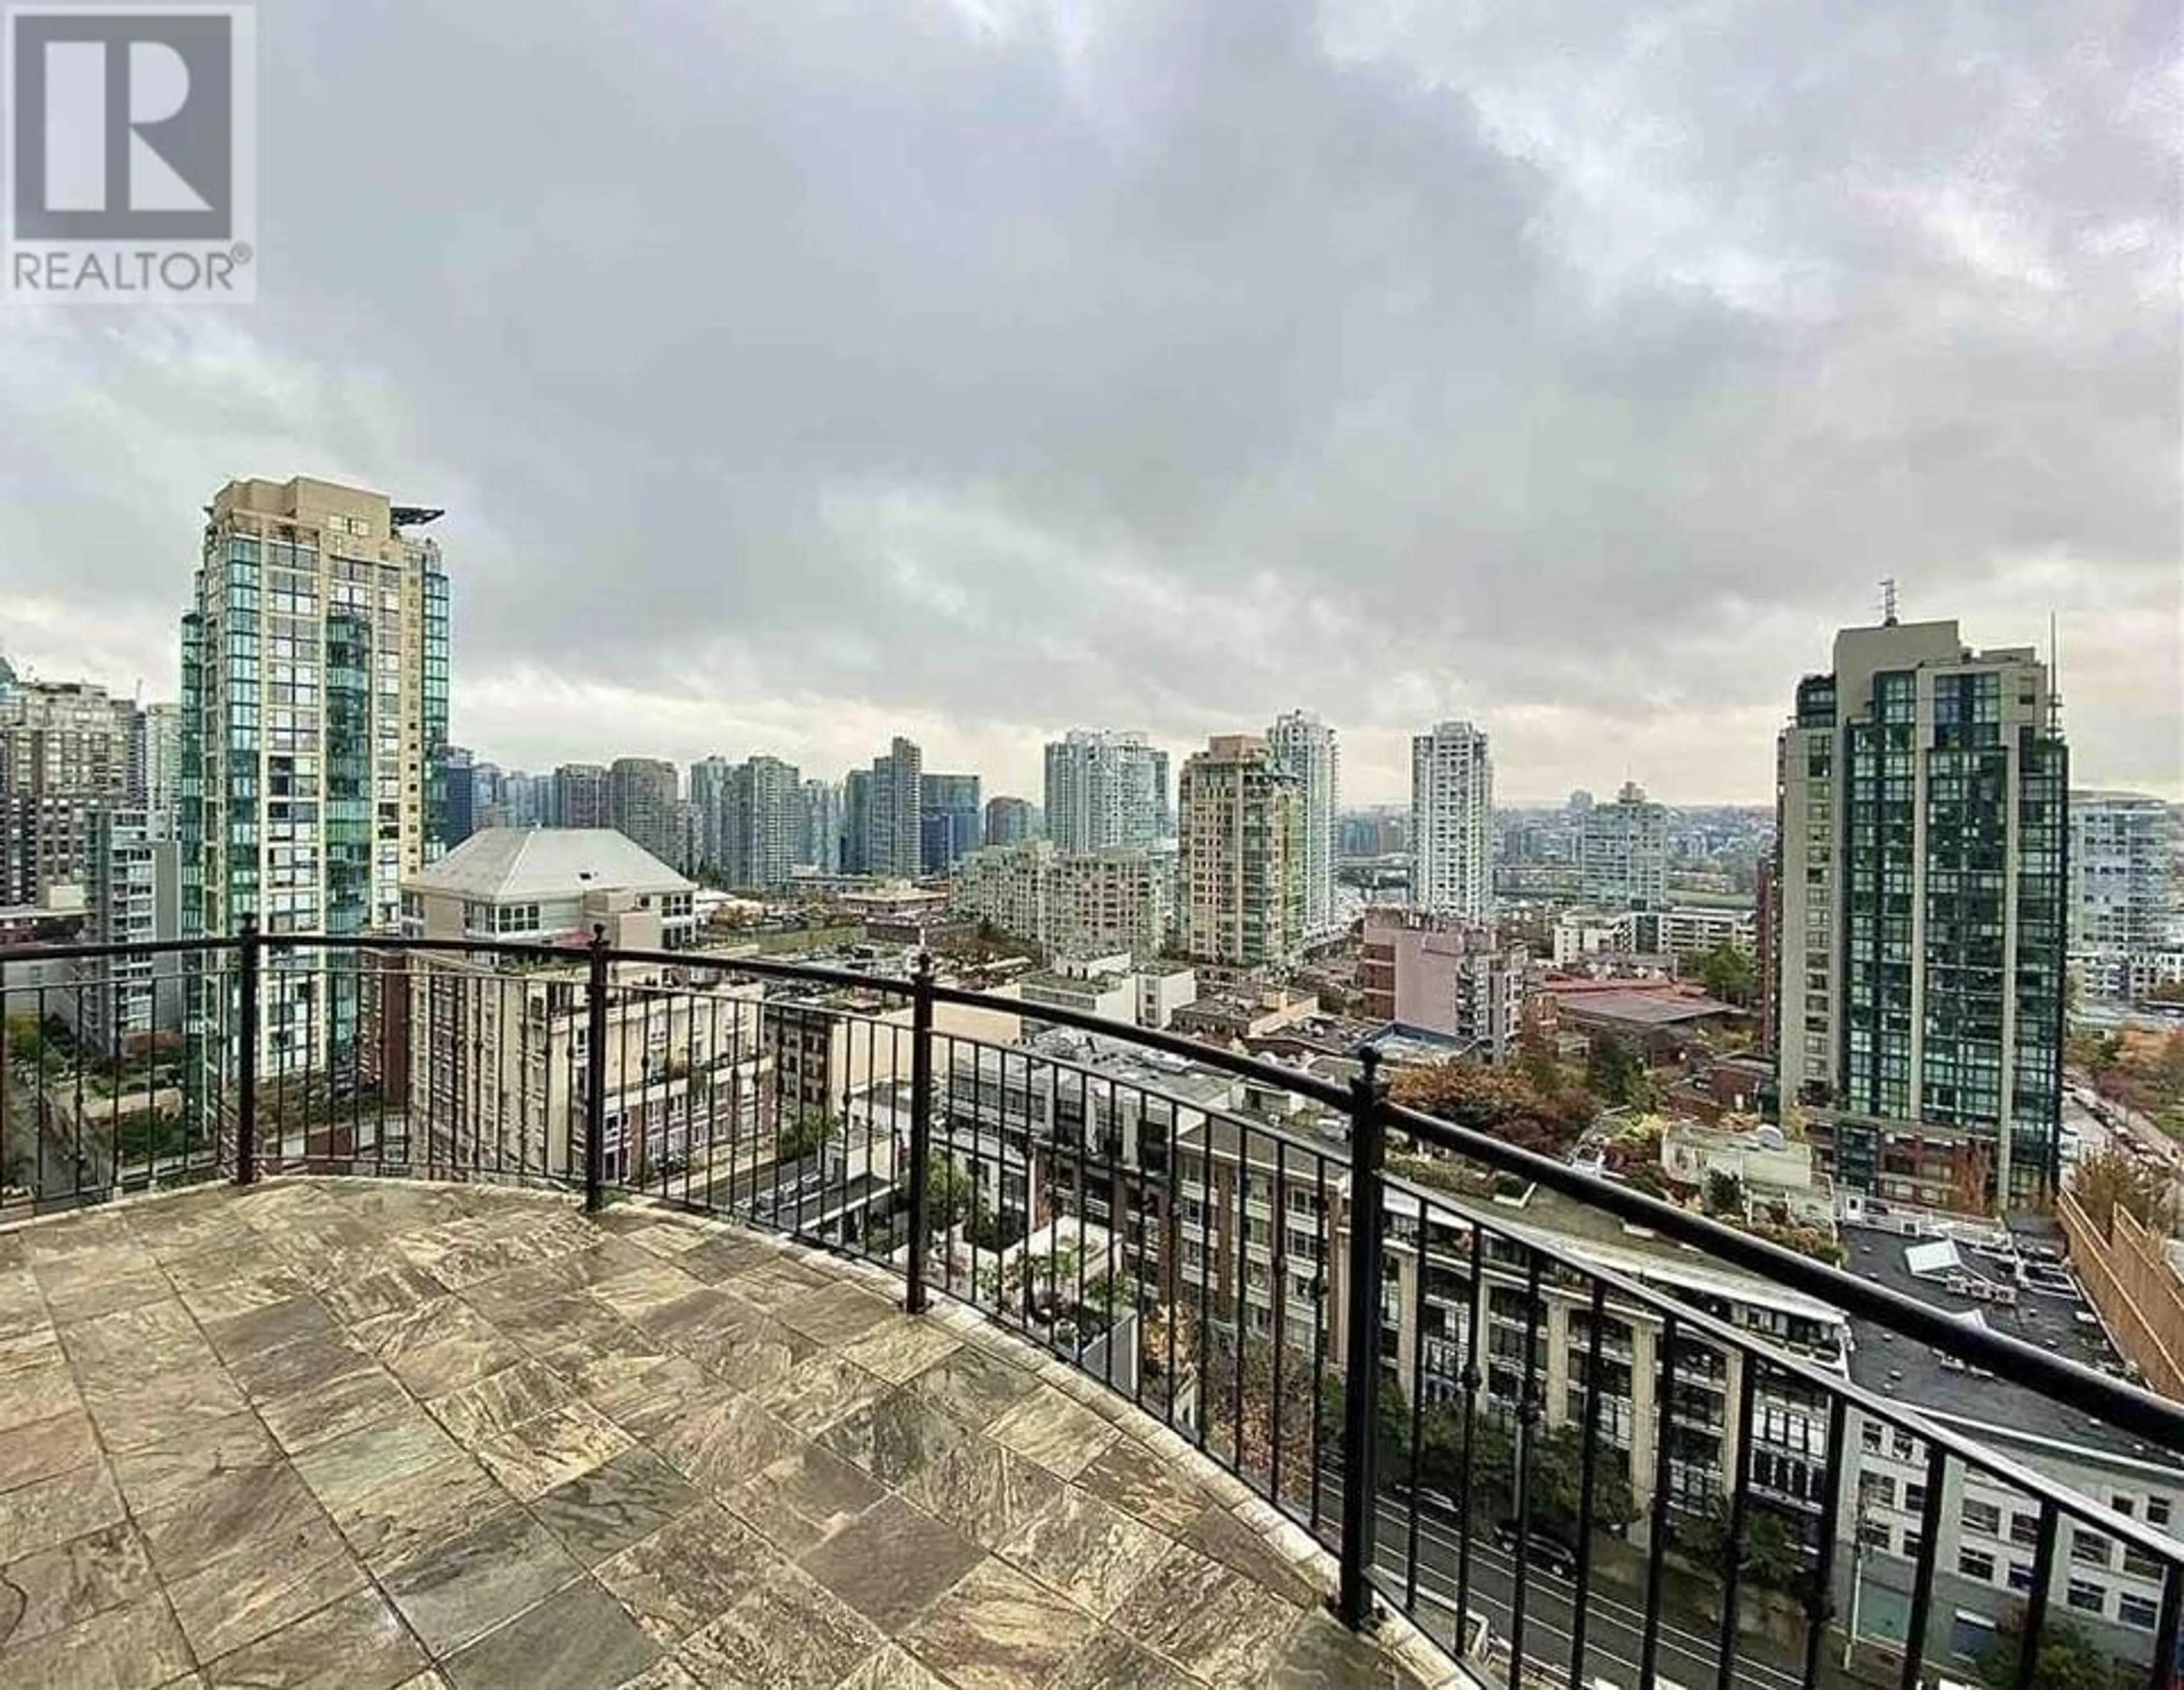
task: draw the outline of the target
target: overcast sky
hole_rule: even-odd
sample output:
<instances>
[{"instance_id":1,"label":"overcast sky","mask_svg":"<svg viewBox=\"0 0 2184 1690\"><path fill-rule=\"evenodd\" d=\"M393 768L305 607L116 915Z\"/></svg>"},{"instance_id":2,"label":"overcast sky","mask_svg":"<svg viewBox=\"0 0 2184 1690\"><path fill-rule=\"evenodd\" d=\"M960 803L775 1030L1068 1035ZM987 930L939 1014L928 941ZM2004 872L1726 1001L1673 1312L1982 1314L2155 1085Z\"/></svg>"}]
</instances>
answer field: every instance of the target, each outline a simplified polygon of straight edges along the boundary
<instances>
[{"instance_id":1,"label":"overcast sky","mask_svg":"<svg viewBox=\"0 0 2184 1690\"><path fill-rule=\"evenodd\" d=\"M1462 714L1493 735L1499 792L1516 799L1638 779L1671 800L1764 800L1792 687L1897 577L1906 617L1958 617L1973 644L2044 644L2055 611L2078 780L2184 794L2177 192L2184 85L2170 1L1488 4L1486 0L286 0L265 8L261 303L170 314L0 306L0 650L42 674L170 692L202 503L230 475L324 475L440 505L455 600L454 732L501 763L772 751L833 777L906 731L927 759L1035 796L1039 743L1070 725L1141 727L1176 745L1315 708L1343 732L1346 800L1402 797L1411 731Z\"/></svg>"}]
</instances>

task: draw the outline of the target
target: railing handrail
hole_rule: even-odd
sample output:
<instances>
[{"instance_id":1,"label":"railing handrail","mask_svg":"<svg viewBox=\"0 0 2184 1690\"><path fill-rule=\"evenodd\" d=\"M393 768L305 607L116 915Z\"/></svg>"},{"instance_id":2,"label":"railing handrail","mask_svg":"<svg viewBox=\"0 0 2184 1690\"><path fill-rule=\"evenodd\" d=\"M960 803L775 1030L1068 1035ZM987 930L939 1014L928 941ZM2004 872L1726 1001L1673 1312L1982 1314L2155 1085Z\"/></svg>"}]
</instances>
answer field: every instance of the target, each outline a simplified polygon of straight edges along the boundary
<instances>
[{"instance_id":1,"label":"railing handrail","mask_svg":"<svg viewBox=\"0 0 2184 1690\"><path fill-rule=\"evenodd\" d=\"M1386 1183L1493 1237L1507 1239L1608 1287L1615 1295L1659 1315L1674 1315L1680 1338L1695 1331L1747 1357L1759 1357L1774 1374L1790 1376L1852 1404L1862 1413L1945 1448L1960 1462L2007 1485L2056 1504L2059 1510L2120 1540L2168 1559L2177 1555L2176 1540L2130 1516L2121 1515L1914 1405L1891 1401L1856 1381L1756 1336L1614 1267L1570 1255L1441 1191L1399 1175L1384 1175ZM1521 1273L1506 1269L1507 1277L1521 1280Z\"/></svg>"},{"instance_id":2,"label":"railing handrail","mask_svg":"<svg viewBox=\"0 0 2184 1690\"><path fill-rule=\"evenodd\" d=\"M1682 1462L1670 1428L1680 1420L1683 1345L1723 1350L1741 1359L1734 1420L1721 1425L1739 1439L1736 1456L1694 1464L1726 1478L1730 1499L1720 1570L1726 1576L1720 1611L1718 1682L1733 1683L1738 1658L1736 1595L1745 1569L1747 1497L1759 1478L1753 1450L1769 1444L1791 1460L1808 1462L1819 1453L1810 1446L1823 1403L1827 1422L1823 1489L1815 1491L1809 1464L1781 1486L1809 1507L1817 1499L1821 1509L1806 1597L1805 1683L1816 1682L1824 1632L1830 1620L1845 1491L1852 1474L1863 1474L1847 1431L1850 1415L1925 1444L1925 1494L1918 1511L1919 1549L1902 1552L1914 1561L1914 1582L1900 1654L1906 1684L1925 1657L1937 1562L1947 1530L1943 1520L1951 1462L2039 1502L2031 1592L2020 1641L2020 1682L2037 1682L2032 1675L2056 1564L2059 1520L2092 1529L2107 1543L2122 1543L2126 1570L2148 1576L2133 1554L2166 1568L2154 1626L2155 1683L2174 1658L2179 1629L2184 1629L2184 1552L2175 1539L2137 1518L2104 1507L2105 1493L2092 1495L2036 1468L2031 1443L2012 1445L2012 1430L1891 1400L1859 1385L1839 1358L1834 1363L1811 1360L1686 1300L1677 1287L1652 1283L1644 1266L1591 1259L1589 1240L1503 1216L1462 1196L1389 1173L1382 1163L1387 1132L1398 1129L1420 1144L1451 1153L1469 1165L1528 1182L1702 1254L1712 1264L1812 1301L1814 1318L1831 1323L1847 1315L2021 1385L2142 1443L2132 1447L2145 1472L2170 1470L2149 1458L2148 1444L2171 1456L2184 1455L2184 1408L1982 1326L1554 1157L1504 1142L1484 1132L1390 1102L1369 1042L1356 1048L1356 1074L1345 1086L1319 1075L1169 1033L1001 993L938 985L923 953L916 957L916 973L904 979L764 957L727 956L696 950L620 948L607 944L604 926L593 926L589 943L538 942L493 937L411 937L394 935L263 934L248 921L232 937L119 945L26 946L0 953L0 963L237 953L233 973L241 981L239 1048L232 1053L238 1083L232 1092L217 1076L221 1136L231 1117L234 1180L247 1185L255 1176L258 992L260 979L294 978L294 964L387 982L452 976L458 970L365 970L364 957L452 956L471 963L462 976L505 988L523 986L523 975L493 967L487 959L545 965L577 987L588 1029L570 1049L584 1068L581 1092L572 1072L571 1097L582 1104L582 1142L568 1135L560 1187L570 1189L580 1178L587 1211L600 1210L609 1189L646 1191L646 1157L662 1157L660 1194L673 1202L665 1157L680 1143L639 1138L633 1165L627 1159L629 1140L617 1140L608 1166L607 1086L604 1084L611 1005L616 991L645 993L659 989L657 982L615 980L616 964L633 964L674 971L670 989L708 993L713 977L786 983L792 987L852 994L852 1000L758 998L777 1015L824 1015L831 1021L888 1026L911 1036L908 1261L894 1242L901 1196L891 1186L880 1187L886 1242L881 1248L905 1280L905 1306L914 1311L925 1306L932 1217L928 1167L935 1142L956 1146L952 1107L936 1122L935 1037L969 1045L983 1087L984 1052L992 1051L1004 1066L994 1130L1002 1137L1001 1156L1012 1137L1005 1066L1012 1051L1025 1063L1028 1088L1034 1064L1058 1076L1074 1071L1081 1092L1106 1083L1112 1103L1121 1089L1136 1093L1141 1120L1166 1109L1169 1156L1156 1172L1144 1158L1126 1158L1081 1143L1075 1151L1080 1186L1090 1161L1112 1168L1112 1177L1167 1178L1164 1204L1153 1194L1164 1226L1179 1233L1189 1227L1174 1218L1189 1209L1184 1156L1201 1157L1209 1185L1216 1183L1212 1164L1230 1161L1255 1178L1269 1164L1252 1153L1255 1142L1272 1150L1273 1178L1284 1179L1284 1153L1294 1151L1302 1170L1308 1159L1319 1198L1315 1271L1309 1292L1313 1317L1309 1378L1316 1382L1334 1360L1323 1318L1334 1307L1332 1273L1340 1272L1347 1307L1340 1334L1344 1357L1335 1375L1345 1387L1335 1442L1339 1445L1341 1573L1333 1604L1339 1616L1355 1629L1369 1624L1377 1589L1408 1611L1419 1598L1418 1488L1411 1490L1406 1573L1399 1594L1382 1569L1381 1498L1374 1477L1380 1459L1386 1376L1382 1327L1385 1277L1392 1246L1384 1237L1391 1198L1417 1202L1422 1224L1443 1217L1455 1228L1468 1228L1468 1266L1449 1263L1468 1279L1460 1457L1467 1506L1474 1477L1476 1418L1491 1398L1496 1414L1514 1411L1519 1426L1513 1508L1517 1565L1529 1558L1529 1474L1524 1429L1556 1414L1541 1391L1553 1381L1553 1359L1540 1349L1549 1298L1574 1276L1590 1286L1583 1497L1576 1517L1589 1520L1592 1513L1601 1402L1613 1388L1599 1371L1610 1309L1626 1321L1650 1314L1660 1320L1658 1398L1650 1435L1655 1443L1646 1605L1639 1653L1640 1675L1650 1682L1661 1642L1662 1572L1666 1545L1680 1540L1673 1476ZM1301 1520L1302 1501L1282 1481L1283 1362L1290 1337L1286 1187L1277 1186L1272 1217L1273 1267L1253 1269L1249 1261L1251 1186L1232 1184L1234 1211L1217 1246L1209 1220L1198 1246L1198 1320L1221 1328L1222 1307L1208 1309L1209 1270L1219 1252L1223 1300L1230 1303L1232 1377L1211 1387L1227 1397L1231 1446L1227 1453L1210 1439L1204 1402L1185 1410L1201 1448ZM973 1033L941 1033L933 1024L939 1003L1007 1018L1066 1027L1128 1051L1159 1053L1317 1106L1348 1121L1346 1141L1328 1143L1282 1121L1244 1115L1168 1089L1173 1075L1162 1064L1129 1073ZM1252 1287L1274 1284L1270 1426L1262 1474L1245 1449L1248 1331L1244 1313ZM1522 1387L1513 1387L1495 1371L1507 1353L1496 1321L1485 1317L1509 1265L1487 1241L1500 1239L1522 1250L1524 1307ZM1159 1245L1161 1270L1169 1280L1165 1366L1148 1351L1142 1363L1173 1379L1178 1365L1177 1332L1188 1312L1189 1253L1172 1257L1165 1236ZM484 1161L482 1137L467 1149L453 1139L436 1148L429 1107L425 1120L425 1167L483 1177L508 1176L511 1170ZM1426 1343L1423 1329L1412 1334L1409 1459L1414 1487L1424 1422ZM809 1181L800 1176L793 1215L758 1201L760 1159L754 1154L750 1218L804 1235L812 1206L801 1195ZM1325 1443L1320 1392L1311 1388L1312 1464L1309 1524L1320 1532ZM380 1136L365 1146L381 1172L412 1164L414 1121L405 1126L390 1165L381 1097ZM1759 1381L1778 1381L1789 1396L1791 1420L1760 1420L1754 1409ZM1524 1658L1526 1580L1517 1578L1509 1602L1512 1671ZM1039 1115L1028 1106L1039 1093L1067 1098L1062 1083L1028 1090L1023 1123L1026 1155L1040 1154ZM1071 1317L1071 1334L1056 1324L1047 1341L1062 1359L1094 1371ZM276 1142L276 1166L322 1159L307 1137L299 1151L287 1140ZM1467 1528L1457 1547L1458 1612L1470 1587L1471 1537ZM708 1124L703 1204L713 1207L721 1182ZM1580 1533L1576 1609L1581 1620L1590 1568L1591 1535ZM534 1164L525 1149L512 1173L520 1182L541 1174L554 1183L551 1156ZM860 1251L869 1234L844 1223L833 1248ZM1177 1127L1186 1113L1206 1128L1195 1147L1179 1141ZM1038 1216L1028 1187L1012 1213L1014 1222L1028 1227ZM2082 1452L2120 1470L2130 1460L2110 1445ZM978 1307L978 1235L971 1231L972 1265L966 1291ZM1058 1168L1071 1148L1058 1130L1044 1146ZM941 1288L954 1295L960 1264L949 1252ZM1440 1253L1424 1225L1417 1245L1422 1265ZM1637 1451L1635 1379L1628 1386L1634 1460ZM775 1137L775 1176L769 1187L778 1197L784 1140ZM120 1190L120 1133L112 1134L112 1174ZM1141 1409L1146 1405L1137 1364L1128 1393ZM1582 1641L1573 1641L1568 1669L1575 1679L1583 1657ZM688 1171L695 1154L682 1162L684 1204L693 1202ZM738 1172L732 1153L726 1178L732 1209ZM982 1096L971 1113L983 1135L988 1119ZM822 1236L830 1199L824 1180L820 1192ZM850 1185L850 1160L842 1163L841 1189L845 1201ZM1137 1266L1139 1299L1150 1294L1141 1260ZM1060 1238L1067 1203L1049 1216ZM2034 1441L2070 1450L2068 1434ZM33 1181L42 1198L44 1139ZM1078 1259L1078 1298L1086 1295L1085 1264ZM79 1137L75 1181L87 1180ZM845 1081L844 1107L850 1106L858 1087ZM326 1146L326 1160L341 1161L339 1146ZM999 1236L992 1242L997 1261L1007 1247ZM282 1132L292 1135L294 1122L276 1118ZM1168 1397L1168 1424L1173 1427L1176 1399ZM1086 1209L1075 1211L1081 1241ZM1234 1280L1228 1278L1228 1251L1234 1249ZM1996 1446L2025 1448L2028 1459ZM1770 1385L1769 1416L1780 1394ZM1049 1289L1055 1286L1055 1259L1050 1258ZM1348 1211L1346 1238L1336 1217ZM1106 1382L1122 1389L1109 1365ZM547 1072L547 1100L551 1108L552 1079ZM1112 1287L1106 1303L1111 1316L1115 1305ZM1178 1268L1184 1276L1179 1288L1173 1282Z\"/></svg>"},{"instance_id":3,"label":"railing handrail","mask_svg":"<svg viewBox=\"0 0 2184 1690\"><path fill-rule=\"evenodd\" d=\"M1635 1189L1420 1111L1397 1104L1391 1110L1397 1124L1424 1141L1531 1180L1557 1193L1661 1233L1778 1284L1917 1340L1966 1362L2032 1384L2044 1394L2184 1456L2184 1407L1880 1285Z\"/></svg>"},{"instance_id":4,"label":"railing handrail","mask_svg":"<svg viewBox=\"0 0 2184 1690\"><path fill-rule=\"evenodd\" d=\"M2044 1394L2175 1454L2184 1455L2184 1407L2015 1338L1970 1323L1906 1295L1630 1187L1412 1108L1390 1104L1390 1125L1491 1170L1524 1177L1581 1204L1662 1233L1775 1284L1786 1286L1964 1361L2031 1384ZM936 983L928 987L933 1001L1040 1020L1165 1053L1308 1098L1346 1115L1352 1099L1348 1087L1307 1073L1173 1034L1068 1009ZM260 948L551 958L577 966L589 961L594 948L465 937L442 939L380 935L259 934ZM607 960L717 970L912 998L915 983L771 959L608 947ZM0 962L74 959L241 948L242 937L109 945L28 945L0 953ZM1197 1109L1188 1098L1174 1098L1178 1108Z\"/></svg>"}]
</instances>

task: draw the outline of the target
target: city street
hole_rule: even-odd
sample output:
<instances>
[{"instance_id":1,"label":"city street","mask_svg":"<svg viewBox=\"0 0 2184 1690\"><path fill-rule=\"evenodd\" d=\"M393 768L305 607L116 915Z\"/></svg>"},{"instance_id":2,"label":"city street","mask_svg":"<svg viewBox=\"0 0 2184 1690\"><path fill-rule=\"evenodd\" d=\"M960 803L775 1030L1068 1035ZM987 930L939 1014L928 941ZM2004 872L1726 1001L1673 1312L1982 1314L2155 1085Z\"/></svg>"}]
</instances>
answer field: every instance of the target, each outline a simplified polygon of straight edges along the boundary
<instances>
[{"instance_id":1,"label":"city street","mask_svg":"<svg viewBox=\"0 0 2184 1690\"><path fill-rule=\"evenodd\" d=\"M1584 1661L1588 1689L1596 1680L1626 1690L1638 1686L1644 1626L1642 1587L1614 1576L1596 1562L1587 1599ZM1456 1517L1437 1508L1421 1508L1418 1525L1418 1619L1446 1643L1455 1630L1460 1548ZM1566 1682L1573 1637L1574 1584L1535 1565L1525 1573L1524 1654L1528 1666L1543 1669L1558 1683ZM1655 1681L1657 1690L1696 1690L1718 1683L1717 1635L1710 1619L1664 1599ZM1468 1608L1490 1622L1496 1640L1493 1664L1497 1676L1507 1673L1517 1583L1514 1558L1493 1543L1490 1528L1481 1526L1473 1537ZM1741 1637L1732 1683L1752 1690L1796 1690L1802 1682L1802 1657L1784 1643L1747 1634ZM1381 1499L1377 1532L1381 1589L1399 1600L1403 1595L1410 1525L1408 1500L1387 1495ZM1323 1507L1339 1518L1340 1479L1330 1473L1323 1493Z\"/></svg>"}]
</instances>

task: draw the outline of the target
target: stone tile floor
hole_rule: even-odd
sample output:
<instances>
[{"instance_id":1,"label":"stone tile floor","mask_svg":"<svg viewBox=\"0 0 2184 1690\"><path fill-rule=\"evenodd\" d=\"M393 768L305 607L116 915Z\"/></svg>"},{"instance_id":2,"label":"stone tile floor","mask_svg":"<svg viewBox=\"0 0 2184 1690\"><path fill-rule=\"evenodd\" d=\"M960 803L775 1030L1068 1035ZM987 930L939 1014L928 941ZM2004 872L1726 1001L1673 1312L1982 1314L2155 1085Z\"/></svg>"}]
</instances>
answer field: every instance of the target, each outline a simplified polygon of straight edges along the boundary
<instances>
[{"instance_id":1,"label":"stone tile floor","mask_svg":"<svg viewBox=\"0 0 2184 1690\"><path fill-rule=\"evenodd\" d=\"M886 1276L740 1230L628 1204L593 1220L559 1198L471 1187L300 1179L177 1193L0 1231L0 1684L128 1690L159 1685L392 1687L856 1687L1408 1685L1455 1678L1414 1637L1354 1639L1317 1607L1331 1573L1307 1539L1154 1422L957 1308L905 1317Z\"/></svg>"}]
</instances>

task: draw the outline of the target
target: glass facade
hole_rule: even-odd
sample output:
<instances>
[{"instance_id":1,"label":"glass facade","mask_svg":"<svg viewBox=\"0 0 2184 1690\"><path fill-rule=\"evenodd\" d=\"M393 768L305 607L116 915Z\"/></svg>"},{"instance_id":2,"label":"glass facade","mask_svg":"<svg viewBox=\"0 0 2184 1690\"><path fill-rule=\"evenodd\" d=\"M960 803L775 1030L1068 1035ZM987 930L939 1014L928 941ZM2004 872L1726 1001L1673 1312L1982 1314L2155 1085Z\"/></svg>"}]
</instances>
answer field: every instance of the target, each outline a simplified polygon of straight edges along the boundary
<instances>
[{"instance_id":1,"label":"glass facade","mask_svg":"<svg viewBox=\"0 0 2184 1690\"><path fill-rule=\"evenodd\" d=\"M1778 1056L1793 1080L1784 1102L1820 1112L1808 1124L1846 1186L1905 1200L1977 1207L2037 1201L2056 1170L2068 888L2068 762L2041 664L2030 650L1976 653L1962 648L1952 623L1847 631L1838 644L1839 674L1806 679L1779 748L1784 929L1795 941L1782 953Z\"/></svg>"}]
</instances>

